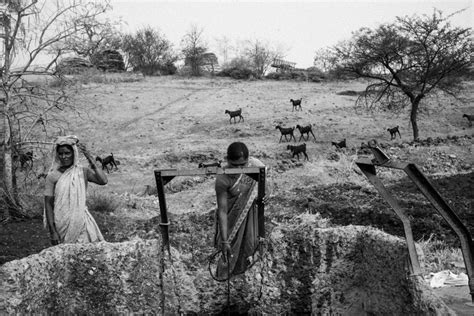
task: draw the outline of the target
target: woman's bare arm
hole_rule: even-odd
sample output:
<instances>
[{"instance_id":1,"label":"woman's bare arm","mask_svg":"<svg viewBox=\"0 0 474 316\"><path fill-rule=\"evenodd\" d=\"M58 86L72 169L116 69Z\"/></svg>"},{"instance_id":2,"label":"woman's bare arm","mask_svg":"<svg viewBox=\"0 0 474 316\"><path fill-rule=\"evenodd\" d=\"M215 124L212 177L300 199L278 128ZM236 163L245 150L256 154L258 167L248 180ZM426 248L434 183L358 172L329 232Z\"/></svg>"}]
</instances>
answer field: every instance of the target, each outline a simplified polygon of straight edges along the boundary
<instances>
[{"instance_id":1,"label":"woman's bare arm","mask_svg":"<svg viewBox=\"0 0 474 316\"><path fill-rule=\"evenodd\" d=\"M45 207L47 226L48 229L50 234L51 243L54 245L58 244L60 239L54 221L54 197L52 196L45 196Z\"/></svg>"},{"instance_id":2,"label":"woman's bare arm","mask_svg":"<svg viewBox=\"0 0 474 316\"><path fill-rule=\"evenodd\" d=\"M221 243L221 248L223 255L225 261L227 261L227 256L231 254L230 244L228 241L228 223L227 210L228 206L227 199L227 192L217 192L217 204L218 208L217 213L217 218L221 239L219 242Z\"/></svg>"},{"instance_id":3,"label":"woman's bare arm","mask_svg":"<svg viewBox=\"0 0 474 316\"><path fill-rule=\"evenodd\" d=\"M79 149L84 155L88 161L90 166L87 170L87 180L94 183L101 185L105 185L108 181L107 177L102 169L98 168L97 167L90 153L87 149L85 145L86 144L80 143L77 145Z\"/></svg>"}]
</instances>

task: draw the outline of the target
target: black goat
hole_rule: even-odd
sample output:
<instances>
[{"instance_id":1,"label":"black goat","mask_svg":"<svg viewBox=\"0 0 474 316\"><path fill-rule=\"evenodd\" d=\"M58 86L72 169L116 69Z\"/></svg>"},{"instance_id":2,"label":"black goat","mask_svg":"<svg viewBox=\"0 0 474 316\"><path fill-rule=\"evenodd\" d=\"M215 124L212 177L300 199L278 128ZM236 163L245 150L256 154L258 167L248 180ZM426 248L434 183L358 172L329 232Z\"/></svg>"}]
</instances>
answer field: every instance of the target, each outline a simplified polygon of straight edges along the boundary
<instances>
[{"instance_id":1,"label":"black goat","mask_svg":"<svg viewBox=\"0 0 474 316\"><path fill-rule=\"evenodd\" d=\"M306 126L301 127L303 126L297 125L296 127L299 131L301 135L298 141L299 142L303 136L304 141L305 140L309 140L309 134L311 133L315 141L316 141L316 139L314 134L312 131L312 125L310 124ZM304 139L304 134L307 134L307 139Z\"/></svg>"},{"instance_id":2,"label":"black goat","mask_svg":"<svg viewBox=\"0 0 474 316\"><path fill-rule=\"evenodd\" d=\"M302 109L301 104L302 98L296 100L290 99L290 103L291 102L293 106L292 111L296 110L294 109L298 110L298 106L301 111Z\"/></svg>"},{"instance_id":3,"label":"black goat","mask_svg":"<svg viewBox=\"0 0 474 316\"><path fill-rule=\"evenodd\" d=\"M399 126L395 126L397 127L389 128L386 130L390 132L391 140L394 139L396 139L396 135L398 132L398 134L401 139L401 135L399 131Z\"/></svg>"},{"instance_id":4,"label":"black goat","mask_svg":"<svg viewBox=\"0 0 474 316\"><path fill-rule=\"evenodd\" d=\"M33 165L33 153L32 151L28 151L28 152L20 154L20 160L21 168L25 168L24 167L27 163L31 162L31 168Z\"/></svg>"},{"instance_id":5,"label":"black goat","mask_svg":"<svg viewBox=\"0 0 474 316\"><path fill-rule=\"evenodd\" d=\"M306 145L304 142L303 144L295 146L289 145L287 146L287 150L289 150L293 153L292 154L293 159L296 154L297 157L299 161L299 156L301 152L305 157L306 160L309 160L308 156L306 152Z\"/></svg>"},{"instance_id":6,"label":"black goat","mask_svg":"<svg viewBox=\"0 0 474 316\"><path fill-rule=\"evenodd\" d=\"M472 123L474 120L474 115L463 114L463 118L466 117L469 123L469 126L472 127Z\"/></svg>"},{"instance_id":7,"label":"black goat","mask_svg":"<svg viewBox=\"0 0 474 316\"><path fill-rule=\"evenodd\" d=\"M43 173L45 172L38 174L37 177L38 180L42 178L46 178L47 177L47 173Z\"/></svg>"},{"instance_id":8,"label":"black goat","mask_svg":"<svg viewBox=\"0 0 474 316\"><path fill-rule=\"evenodd\" d=\"M280 126L281 125L277 125L275 128L280 130L281 135L280 137L279 144L281 141L283 136L285 136L285 140L288 141L287 136L288 135L290 135L290 140L289 138L290 142L292 137L296 143L296 139L294 135L294 127L285 128Z\"/></svg>"},{"instance_id":9,"label":"black goat","mask_svg":"<svg viewBox=\"0 0 474 316\"><path fill-rule=\"evenodd\" d=\"M221 167L221 161L217 161L219 162L209 163L199 163L198 168L216 167Z\"/></svg>"},{"instance_id":10,"label":"black goat","mask_svg":"<svg viewBox=\"0 0 474 316\"><path fill-rule=\"evenodd\" d=\"M234 118L234 124L236 120L236 117L239 117L239 123L242 119L244 122L244 117L241 115L242 111L240 107L238 110L233 111L225 110L225 114L229 114L230 117L229 122L231 123L232 118Z\"/></svg>"},{"instance_id":11,"label":"black goat","mask_svg":"<svg viewBox=\"0 0 474 316\"><path fill-rule=\"evenodd\" d=\"M346 139L341 140L343 141L337 142L331 142L331 144L335 146L337 150L338 149L347 148L346 143Z\"/></svg>"},{"instance_id":12,"label":"black goat","mask_svg":"<svg viewBox=\"0 0 474 316\"><path fill-rule=\"evenodd\" d=\"M21 169L23 169L28 164L30 164L30 169L33 165L33 152L31 151L27 151L29 152L20 152L18 156L16 153L13 157L13 160L18 160L19 158Z\"/></svg>"},{"instance_id":13,"label":"black goat","mask_svg":"<svg viewBox=\"0 0 474 316\"><path fill-rule=\"evenodd\" d=\"M96 161L98 161L101 163L102 167L102 169L106 169L107 171L108 174L109 172L109 170L107 165L110 165L111 169L112 170L115 165L116 170L118 170L117 164L114 158L113 153L110 153L112 154L108 156L102 159L102 158L98 156L96 157Z\"/></svg>"}]
</instances>

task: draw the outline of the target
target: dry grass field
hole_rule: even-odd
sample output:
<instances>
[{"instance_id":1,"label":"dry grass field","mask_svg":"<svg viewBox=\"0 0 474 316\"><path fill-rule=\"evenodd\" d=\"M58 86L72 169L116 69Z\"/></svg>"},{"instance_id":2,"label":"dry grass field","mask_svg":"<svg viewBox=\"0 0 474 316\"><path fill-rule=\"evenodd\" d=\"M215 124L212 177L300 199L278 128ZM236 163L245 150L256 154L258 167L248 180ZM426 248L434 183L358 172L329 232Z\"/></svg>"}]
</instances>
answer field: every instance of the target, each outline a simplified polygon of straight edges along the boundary
<instances>
[{"instance_id":1,"label":"dry grass field","mask_svg":"<svg viewBox=\"0 0 474 316\"><path fill-rule=\"evenodd\" d=\"M436 145L424 146L411 144L412 134L406 113L395 114L388 112L366 113L355 110L356 97L340 94L346 91L362 91L365 87L365 81L336 82L242 81L218 78L151 77L136 82L92 83L83 85L77 98L81 116L70 118L68 133L77 135L95 155L105 156L111 153L121 164L108 175L109 183L106 187L90 186L89 191L91 198L109 197L117 206L117 210L108 217L100 213L95 213L108 241L122 240L131 233L126 231L121 236L106 223L114 220L147 220L159 214L153 170L170 168L193 169L201 162L224 160L226 148L231 142L239 140L247 143L251 154L264 162L270 168L268 179L273 187L266 213L276 221L304 213L319 213L336 225L358 224L374 226L396 235L403 236L403 229L397 217L360 172L354 162L362 156L356 152L361 143L375 138L382 145L384 152L394 159L416 163L457 213L474 235L474 127L469 127L463 113L474 113L474 82L467 83L465 93L458 100L441 95L423 101L430 106L419 115L420 139L440 137L443 141ZM402 173L389 170L377 170L380 176L411 214L416 240L426 240L431 236L444 242L452 248L458 245L455 237L428 203ZM213 177L176 177L166 188L168 211L173 214L206 214L216 206ZM285 127L312 124L316 139L306 140L309 161L293 159L286 147L295 141L279 143L280 133L274 127L279 124ZM37 245L26 252L19 251L26 238L17 238L18 243L7 239L8 226L2 238L2 248L11 252L3 261L38 251L47 246L47 234L35 230ZM42 158L44 152L36 152L36 174L45 171L51 161ZM225 110L234 110L241 108L245 121L231 124ZM400 125L401 139L391 140L387 128ZM349 148L337 152L330 142L345 139ZM292 111L290 100L302 98L302 111ZM455 257L432 268L449 267ZM31 235L31 228L21 226L19 230ZM300 135L295 131L297 141ZM37 228L40 221L34 221Z\"/></svg>"}]
</instances>

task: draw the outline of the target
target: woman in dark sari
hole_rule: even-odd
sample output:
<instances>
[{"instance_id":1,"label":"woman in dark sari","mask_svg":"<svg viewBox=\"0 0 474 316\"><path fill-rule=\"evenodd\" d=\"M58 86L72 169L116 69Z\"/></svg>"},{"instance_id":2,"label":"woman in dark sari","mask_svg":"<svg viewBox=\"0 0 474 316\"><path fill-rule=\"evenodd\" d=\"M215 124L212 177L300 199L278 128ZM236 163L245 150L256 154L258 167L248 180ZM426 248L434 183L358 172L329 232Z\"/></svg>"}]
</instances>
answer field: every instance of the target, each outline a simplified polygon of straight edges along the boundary
<instances>
[{"instance_id":1,"label":"woman in dark sari","mask_svg":"<svg viewBox=\"0 0 474 316\"><path fill-rule=\"evenodd\" d=\"M217 199L217 204L215 246L222 251L222 255L217 264L216 278L223 281L231 276L243 273L251 263L251 259L258 247L258 219L256 198L257 194L257 188L256 181L244 174L230 175L232 174L221 174L216 177L215 187ZM257 159L249 156L249 151L245 144L240 142L235 142L230 145L227 150L227 168L252 167L264 167L263 163Z\"/></svg>"}]
</instances>

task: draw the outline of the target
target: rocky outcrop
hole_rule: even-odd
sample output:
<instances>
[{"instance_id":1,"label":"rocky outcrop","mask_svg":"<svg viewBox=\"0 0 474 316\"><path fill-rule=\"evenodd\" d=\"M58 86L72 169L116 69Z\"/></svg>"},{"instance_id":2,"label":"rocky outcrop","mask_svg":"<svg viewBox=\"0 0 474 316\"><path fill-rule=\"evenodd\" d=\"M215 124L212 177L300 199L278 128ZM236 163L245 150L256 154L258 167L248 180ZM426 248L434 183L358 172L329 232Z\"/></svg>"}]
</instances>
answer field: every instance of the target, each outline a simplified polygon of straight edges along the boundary
<instances>
[{"instance_id":1,"label":"rocky outcrop","mask_svg":"<svg viewBox=\"0 0 474 316\"><path fill-rule=\"evenodd\" d=\"M316 228L312 221L296 226L277 226L269 233L255 265L243 275L234 277L231 282L230 302L235 312L272 315L279 314L304 314L331 315L388 314L392 315L415 314L448 315L452 313L430 290L421 278L409 275L406 245L404 241L371 228L356 226L333 228ZM223 311L227 304L227 283L214 281L209 274L207 264L194 258L199 255L171 249L171 256L164 250L160 239L146 240L137 239L121 243L102 243L83 245L60 245L20 260L9 262L0 267L0 313L22 313L101 314L132 313L177 314L181 313L216 314ZM213 252L210 247L199 251L206 253Z\"/></svg>"}]
</instances>

